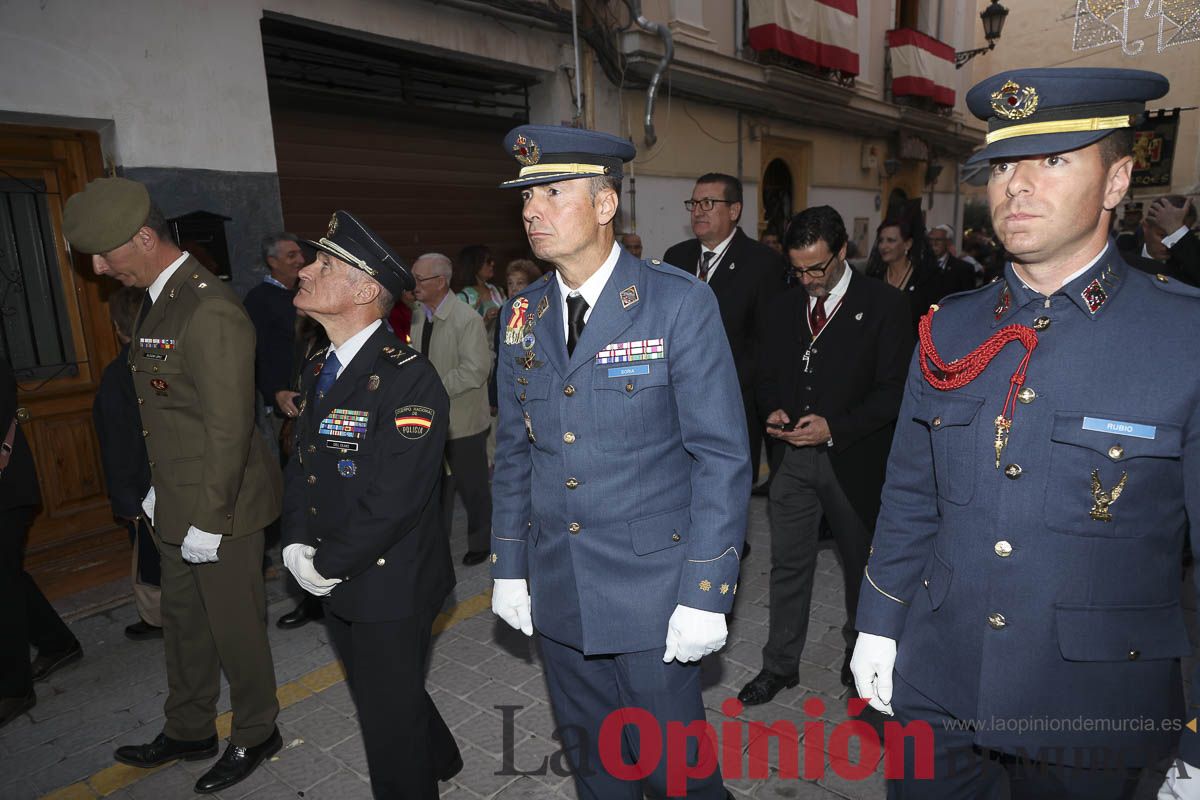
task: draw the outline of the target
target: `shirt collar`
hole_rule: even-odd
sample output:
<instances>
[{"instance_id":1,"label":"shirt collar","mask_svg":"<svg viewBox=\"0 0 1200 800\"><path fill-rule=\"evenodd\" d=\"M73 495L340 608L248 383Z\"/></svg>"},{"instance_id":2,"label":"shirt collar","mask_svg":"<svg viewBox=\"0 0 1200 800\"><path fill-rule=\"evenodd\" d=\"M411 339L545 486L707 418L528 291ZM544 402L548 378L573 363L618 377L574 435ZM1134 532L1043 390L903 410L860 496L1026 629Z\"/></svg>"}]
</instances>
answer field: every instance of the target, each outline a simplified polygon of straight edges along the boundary
<instances>
[{"instance_id":1,"label":"shirt collar","mask_svg":"<svg viewBox=\"0 0 1200 800\"><path fill-rule=\"evenodd\" d=\"M568 294L575 293L582 295L589 307L589 311L595 307L604 288L614 270L621 253L619 245L614 242L608 256L597 271L575 290L570 289L563 281L560 270L555 272L564 308Z\"/></svg>"},{"instance_id":2,"label":"shirt collar","mask_svg":"<svg viewBox=\"0 0 1200 800\"><path fill-rule=\"evenodd\" d=\"M340 364L338 376L342 374L366 342L382 324L382 320L378 319L348 339L338 348L331 343L326 354L326 360L336 353Z\"/></svg>"},{"instance_id":3,"label":"shirt collar","mask_svg":"<svg viewBox=\"0 0 1200 800\"><path fill-rule=\"evenodd\" d=\"M1122 259L1109 257L1117 252L1111 239L1098 255L1082 267L1065 278L1060 286L1051 296L1064 295L1092 319L1114 294L1126 272ZM1005 268L1007 283L1011 297L1012 309L1020 308L1034 301L1046 302L1046 297L1026 284L1009 261ZM1008 308L1003 308L1005 302L1002 296L997 307L997 322L1007 314Z\"/></svg>"},{"instance_id":4,"label":"shirt collar","mask_svg":"<svg viewBox=\"0 0 1200 800\"><path fill-rule=\"evenodd\" d=\"M268 273L264 278L263 282L288 291L288 287L278 280L272 274Z\"/></svg>"},{"instance_id":5,"label":"shirt collar","mask_svg":"<svg viewBox=\"0 0 1200 800\"><path fill-rule=\"evenodd\" d=\"M842 275L834 286L829 291L826 302L826 308L827 312L843 298L850 285L852 269L847 262L843 261L844 270ZM808 303L810 310L816 305L817 298L809 296Z\"/></svg>"},{"instance_id":6,"label":"shirt collar","mask_svg":"<svg viewBox=\"0 0 1200 800\"><path fill-rule=\"evenodd\" d=\"M716 254L710 263L714 263L720 260L729 245L738 232L739 228L735 226L732 232L721 242L715 248L709 248L701 242L701 253L708 252L712 252Z\"/></svg>"},{"instance_id":7,"label":"shirt collar","mask_svg":"<svg viewBox=\"0 0 1200 800\"><path fill-rule=\"evenodd\" d=\"M152 304L156 301L170 279L189 256L188 252L184 251L180 256L164 269L148 288L148 292Z\"/></svg>"},{"instance_id":8,"label":"shirt collar","mask_svg":"<svg viewBox=\"0 0 1200 800\"><path fill-rule=\"evenodd\" d=\"M453 292L448 291L436 308L431 311L428 306L422 303L421 306L425 316L426 321L431 321L434 317L445 318L441 313L446 307L447 302L453 298L457 299Z\"/></svg>"}]
</instances>

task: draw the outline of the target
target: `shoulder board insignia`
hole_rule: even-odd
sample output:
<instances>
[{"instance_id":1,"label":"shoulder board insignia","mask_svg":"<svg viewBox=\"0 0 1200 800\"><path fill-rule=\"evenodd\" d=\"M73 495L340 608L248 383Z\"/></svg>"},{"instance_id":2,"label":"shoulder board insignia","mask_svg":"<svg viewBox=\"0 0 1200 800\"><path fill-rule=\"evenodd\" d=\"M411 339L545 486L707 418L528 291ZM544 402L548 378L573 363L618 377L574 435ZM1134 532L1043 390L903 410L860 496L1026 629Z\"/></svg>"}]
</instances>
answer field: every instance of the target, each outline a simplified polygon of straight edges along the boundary
<instances>
[{"instance_id":1,"label":"shoulder board insignia","mask_svg":"<svg viewBox=\"0 0 1200 800\"><path fill-rule=\"evenodd\" d=\"M397 368L402 366L417 358L418 354L411 351L407 353L403 352L396 352L390 355L394 363Z\"/></svg>"}]
</instances>

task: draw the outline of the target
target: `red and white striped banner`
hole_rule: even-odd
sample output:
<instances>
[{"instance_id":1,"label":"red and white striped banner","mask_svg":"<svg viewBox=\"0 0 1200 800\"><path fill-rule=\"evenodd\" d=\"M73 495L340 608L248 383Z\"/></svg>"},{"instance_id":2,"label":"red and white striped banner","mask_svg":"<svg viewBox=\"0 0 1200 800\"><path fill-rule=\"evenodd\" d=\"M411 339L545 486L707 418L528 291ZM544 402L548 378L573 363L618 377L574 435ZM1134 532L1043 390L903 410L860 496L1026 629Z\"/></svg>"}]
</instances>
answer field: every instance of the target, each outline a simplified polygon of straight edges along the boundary
<instances>
[{"instance_id":1,"label":"red and white striped banner","mask_svg":"<svg viewBox=\"0 0 1200 800\"><path fill-rule=\"evenodd\" d=\"M914 95L928 97L939 105L953 106L955 102L955 52L953 47L918 31L910 29L897 29L886 32L890 52L892 79L892 92L894 96Z\"/></svg>"},{"instance_id":2,"label":"red and white striped banner","mask_svg":"<svg viewBox=\"0 0 1200 800\"><path fill-rule=\"evenodd\" d=\"M749 13L749 43L752 48L759 51L772 50L822 68L835 69L852 76L859 73L857 0L747 0Z\"/></svg>"}]
</instances>

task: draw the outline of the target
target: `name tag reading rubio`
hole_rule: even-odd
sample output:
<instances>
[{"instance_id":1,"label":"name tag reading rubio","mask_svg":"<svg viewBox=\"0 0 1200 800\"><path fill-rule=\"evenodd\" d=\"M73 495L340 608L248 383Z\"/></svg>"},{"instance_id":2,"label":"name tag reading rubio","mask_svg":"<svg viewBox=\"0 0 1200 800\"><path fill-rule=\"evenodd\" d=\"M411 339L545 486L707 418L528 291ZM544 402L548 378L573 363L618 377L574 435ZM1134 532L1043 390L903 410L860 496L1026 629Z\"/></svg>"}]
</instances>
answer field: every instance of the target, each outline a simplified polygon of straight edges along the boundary
<instances>
[{"instance_id":1,"label":"name tag reading rubio","mask_svg":"<svg viewBox=\"0 0 1200 800\"><path fill-rule=\"evenodd\" d=\"M334 409L326 418L321 421L319 428L319 434L324 437L333 437L327 443L330 447L358 450L357 445L348 440L359 440L365 438L369 421L369 412L347 409Z\"/></svg>"},{"instance_id":2,"label":"name tag reading rubio","mask_svg":"<svg viewBox=\"0 0 1200 800\"><path fill-rule=\"evenodd\" d=\"M1084 417L1082 429L1092 431L1152 440L1156 438L1156 426L1098 418Z\"/></svg>"},{"instance_id":3,"label":"name tag reading rubio","mask_svg":"<svg viewBox=\"0 0 1200 800\"><path fill-rule=\"evenodd\" d=\"M596 364L611 364L659 359L665 358L664 340L661 338L648 340L642 340L610 344L596 355Z\"/></svg>"},{"instance_id":4,"label":"name tag reading rubio","mask_svg":"<svg viewBox=\"0 0 1200 800\"><path fill-rule=\"evenodd\" d=\"M408 405L395 410L395 426L398 433L406 439L415 440L422 438L429 433L436 411L427 407L416 405Z\"/></svg>"}]
</instances>

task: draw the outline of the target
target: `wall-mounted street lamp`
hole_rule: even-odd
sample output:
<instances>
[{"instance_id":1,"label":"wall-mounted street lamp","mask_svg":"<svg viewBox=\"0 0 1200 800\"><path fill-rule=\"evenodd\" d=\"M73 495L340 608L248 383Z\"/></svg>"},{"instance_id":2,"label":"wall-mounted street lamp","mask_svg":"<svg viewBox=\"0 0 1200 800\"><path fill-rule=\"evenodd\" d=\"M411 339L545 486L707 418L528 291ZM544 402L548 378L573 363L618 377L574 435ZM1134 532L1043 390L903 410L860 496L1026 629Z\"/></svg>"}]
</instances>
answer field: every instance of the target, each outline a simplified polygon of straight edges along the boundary
<instances>
[{"instance_id":1,"label":"wall-mounted street lamp","mask_svg":"<svg viewBox=\"0 0 1200 800\"><path fill-rule=\"evenodd\" d=\"M995 48L996 42L1001 36L1005 21L1009 11L996 0L991 0L990 4L980 15L984 30L987 46L955 53L955 68L960 68L975 56L988 52Z\"/></svg>"}]
</instances>

